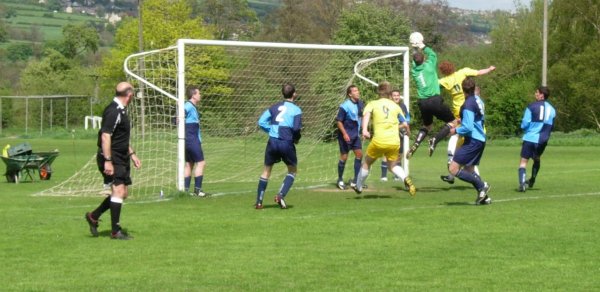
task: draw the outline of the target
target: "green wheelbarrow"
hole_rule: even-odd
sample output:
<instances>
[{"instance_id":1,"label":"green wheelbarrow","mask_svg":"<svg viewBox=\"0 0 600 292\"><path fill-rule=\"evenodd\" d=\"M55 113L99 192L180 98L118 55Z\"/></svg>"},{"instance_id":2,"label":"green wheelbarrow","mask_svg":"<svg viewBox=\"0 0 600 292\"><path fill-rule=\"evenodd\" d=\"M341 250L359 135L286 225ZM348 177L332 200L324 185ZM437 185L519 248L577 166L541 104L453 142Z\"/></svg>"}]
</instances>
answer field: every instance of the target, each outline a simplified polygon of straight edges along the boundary
<instances>
[{"instance_id":1,"label":"green wheelbarrow","mask_svg":"<svg viewBox=\"0 0 600 292\"><path fill-rule=\"evenodd\" d=\"M18 154L9 152L8 157L0 156L6 165L6 171L5 175L8 182L15 183L29 179L29 180L33 181L36 173L40 180L49 180L52 175L52 169L51 165L56 158L58 157L59 153L58 151L44 152L39 152L35 153L31 152L29 144L22 144L15 147L21 150L25 149L27 151L22 151Z\"/></svg>"}]
</instances>

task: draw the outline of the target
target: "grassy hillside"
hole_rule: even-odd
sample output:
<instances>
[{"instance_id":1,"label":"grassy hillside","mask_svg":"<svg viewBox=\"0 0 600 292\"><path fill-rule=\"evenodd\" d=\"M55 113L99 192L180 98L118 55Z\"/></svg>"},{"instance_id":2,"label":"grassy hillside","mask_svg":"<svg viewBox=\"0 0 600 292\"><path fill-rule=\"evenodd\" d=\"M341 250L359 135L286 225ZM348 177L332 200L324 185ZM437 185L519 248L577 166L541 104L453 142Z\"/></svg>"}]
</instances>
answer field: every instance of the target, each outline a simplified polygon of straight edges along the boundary
<instances>
[{"instance_id":1,"label":"grassy hillside","mask_svg":"<svg viewBox=\"0 0 600 292\"><path fill-rule=\"evenodd\" d=\"M49 11L43 7L29 4L9 3L4 2L2 5L12 8L16 11L16 16L4 20L10 31L9 41L15 41L19 40L34 41L40 42L59 39L62 34L62 27L68 24L86 22L102 23L107 22L102 18L98 18L89 14L77 13L55 12ZM31 34L39 34L42 39L37 39Z\"/></svg>"}]
</instances>

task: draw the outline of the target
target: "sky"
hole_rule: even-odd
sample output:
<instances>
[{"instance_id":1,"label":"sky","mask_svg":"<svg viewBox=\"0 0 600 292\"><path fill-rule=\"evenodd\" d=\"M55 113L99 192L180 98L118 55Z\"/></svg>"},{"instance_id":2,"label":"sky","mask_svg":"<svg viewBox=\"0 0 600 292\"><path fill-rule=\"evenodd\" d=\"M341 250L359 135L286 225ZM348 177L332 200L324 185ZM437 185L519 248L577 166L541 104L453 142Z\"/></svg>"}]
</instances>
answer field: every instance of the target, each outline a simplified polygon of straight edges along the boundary
<instances>
[{"instance_id":1,"label":"sky","mask_svg":"<svg viewBox=\"0 0 600 292\"><path fill-rule=\"evenodd\" d=\"M449 7L455 7L464 9L481 10L493 10L497 9L514 11L515 9L514 0L448 0ZM528 7L531 1L531 0L517 0Z\"/></svg>"}]
</instances>

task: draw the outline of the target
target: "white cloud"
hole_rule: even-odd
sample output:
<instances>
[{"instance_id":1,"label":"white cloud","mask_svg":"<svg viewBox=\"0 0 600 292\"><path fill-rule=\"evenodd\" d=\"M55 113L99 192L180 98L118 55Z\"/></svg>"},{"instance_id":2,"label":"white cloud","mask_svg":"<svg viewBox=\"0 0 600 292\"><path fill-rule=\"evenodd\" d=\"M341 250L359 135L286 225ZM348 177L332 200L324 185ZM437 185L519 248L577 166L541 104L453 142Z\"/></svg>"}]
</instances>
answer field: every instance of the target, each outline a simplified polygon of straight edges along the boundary
<instances>
[{"instance_id":1,"label":"white cloud","mask_svg":"<svg viewBox=\"0 0 600 292\"><path fill-rule=\"evenodd\" d=\"M508 10L515 11L515 0L453 0L448 0L449 7L455 7L464 9L481 10L493 10L497 9L504 10ZM531 0L516 0L520 3L529 6Z\"/></svg>"}]
</instances>

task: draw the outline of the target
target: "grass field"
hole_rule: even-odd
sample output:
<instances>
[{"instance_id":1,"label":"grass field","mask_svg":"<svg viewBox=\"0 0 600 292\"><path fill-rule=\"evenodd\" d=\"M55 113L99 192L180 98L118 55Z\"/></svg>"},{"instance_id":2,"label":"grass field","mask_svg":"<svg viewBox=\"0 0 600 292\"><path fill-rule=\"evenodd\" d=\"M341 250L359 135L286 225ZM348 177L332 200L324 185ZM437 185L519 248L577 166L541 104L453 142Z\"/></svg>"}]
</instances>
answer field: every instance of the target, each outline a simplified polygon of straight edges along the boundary
<instances>
[{"instance_id":1,"label":"grass field","mask_svg":"<svg viewBox=\"0 0 600 292\"><path fill-rule=\"evenodd\" d=\"M590 291L599 289L600 253L597 243L600 239L599 214L600 204L598 146L548 146L535 187L525 193L516 192L519 149L518 143L488 143L481 167L482 177L492 185L490 196L495 200L491 206L474 206L475 193L469 185L459 182L451 186L438 179L445 169L445 151L438 151L429 159L424 149L419 150L411 162L411 170L419 192L413 199L394 182L378 182L379 170L374 167L368 188L360 198L350 191L337 191L332 182L314 186L298 183L288 196L289 209L282 211L269 202L263 211L253 210L256 183L246 183L247 192L201 199L175 195L165 200L132 200L123 207L122 223L135 238L131 241L114 241L109 239L110 220L107 213L102 219L100 238L92 238L83 217L84 212L91 210L100 203L102 197L35 197L30 195L56 183L77 171L95 149L95 139L28 139L36 151L59 149L62 153L53 165L55 171L51 181L15 184L0 181L0 219L3 227L0 231L0 282L3 290L211 290L281 291L286 290L420 290L531 291L547 290ZM0 145L20 143L22 139L0 138ZM267 193L275 194L280 181L271 181ZM274 171L283 171L283 165L277 165ZM212 186L227 189L226 184Z\"/></svg>"}]
</instances>

